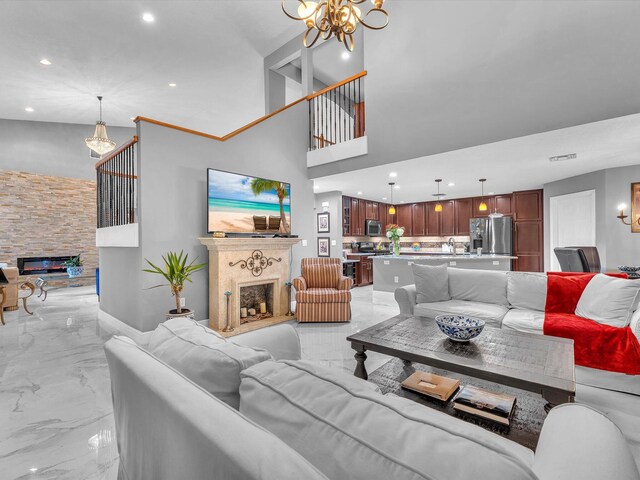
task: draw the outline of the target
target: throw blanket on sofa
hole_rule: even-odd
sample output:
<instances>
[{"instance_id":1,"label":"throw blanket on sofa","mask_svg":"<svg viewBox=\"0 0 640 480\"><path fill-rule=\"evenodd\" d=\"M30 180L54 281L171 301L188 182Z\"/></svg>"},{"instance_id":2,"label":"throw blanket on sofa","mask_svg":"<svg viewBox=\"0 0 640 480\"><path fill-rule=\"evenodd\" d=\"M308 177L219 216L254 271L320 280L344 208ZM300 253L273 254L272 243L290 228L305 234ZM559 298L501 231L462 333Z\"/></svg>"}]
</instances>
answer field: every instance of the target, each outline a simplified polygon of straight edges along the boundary
<instances>
[{"instance_id":1,"label":"throw blanket on sofa","mask_svg":"<svg viewBox=\"0 0 640 480\"><path fill-rule=\"evenodd\" d=\"M629 326L621 328L603 324L575 315L574 312L584 289L595 274L559 274L550 272L548 276L544 326L543 330L545 335L555 336L574 340L574 349L575 363L581 366L604 370L636 375L640 375L640 344ZM612 274L626 279L626 275Z\"/></svg>"}]
</instances>

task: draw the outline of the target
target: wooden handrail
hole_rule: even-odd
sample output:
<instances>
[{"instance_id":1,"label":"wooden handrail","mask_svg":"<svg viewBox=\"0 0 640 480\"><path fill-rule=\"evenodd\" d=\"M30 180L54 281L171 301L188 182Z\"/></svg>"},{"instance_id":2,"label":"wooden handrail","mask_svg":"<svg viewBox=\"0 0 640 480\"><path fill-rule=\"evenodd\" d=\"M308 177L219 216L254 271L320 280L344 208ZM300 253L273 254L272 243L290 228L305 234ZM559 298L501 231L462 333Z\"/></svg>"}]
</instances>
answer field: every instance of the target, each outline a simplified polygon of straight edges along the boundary
<instances>
[{"instance_id":1,"label":"wooden handrail","mask_svg":"<svg viewBox=\"0 0 640 480\"><path fill-rule=\"evenodd\" d=\"M246 125L235 130L228 134L221 137L191 129L171 124L150 118L141 116L136 117L134 120L135 123L142 121L191 134L214 140L223 142L276 115L292 107L305 100L310 100L329 91L344 85L352 81L367 75L367 71L364 71L319 91L301 98L289 104ZM135 137L137 142L137 137Z\"/></svg>"},{"instance_id":2,"label":"wooden handrail","mask_svg":"<svg viewBox=\"0 0 640 480\"><path fill-rule=\"evenodd\" d=\"M133 136L133 138L124 144L117 148L111 152L105 157L100 160L100 161L96 163L95 168L97 169L104 164L131 146L137 143L138 139L138 136Z\"/></svg>"}]
</instances>

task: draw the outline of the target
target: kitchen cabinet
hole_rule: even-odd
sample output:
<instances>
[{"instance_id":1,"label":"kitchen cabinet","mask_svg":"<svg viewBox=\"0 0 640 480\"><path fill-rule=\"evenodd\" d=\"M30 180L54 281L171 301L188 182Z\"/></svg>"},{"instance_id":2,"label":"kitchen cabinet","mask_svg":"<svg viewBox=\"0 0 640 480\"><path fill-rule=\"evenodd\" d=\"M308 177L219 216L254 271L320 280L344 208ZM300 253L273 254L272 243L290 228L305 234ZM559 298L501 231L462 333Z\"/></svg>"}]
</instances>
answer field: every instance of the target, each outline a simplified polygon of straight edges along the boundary
<instances>
[{"instance_id":1,"label":"kitchen cabinet","mask_svg":"<svg viewBox=\"0 0 640 480\"><path fill-rule=\"evenodd\" d=\"M514 192L513 196L514 206L514 216L516 221L541 221L543 216L542 209L542 190L534 190L530 191Z\"/></svg>"},{"instance_id":2,"label":"kitchen cabinet","mask_svg":"<svg viewBox=\"0 0 640 480\"><path fill-rule=\"evenodd\" d=\"M455 235L470 235L470 224L469 220L473 217L473 202L471 198L455 199Z\"/></svg>"},{"instance_id":3,"label":"kitchen cabinet","mask_svg":"<svg viewBox=\"0 0 640 480\"><path fill-rule=\"evenodd\" d=\"M362 286L367 285L373 283L373 261L371 257L360 255L351 255L347 254L347 258L351 260L359 260L355 265L355 286Z\"/></svg>"},{"instance_id":4,"label":"kitchen cabinet","mask_svg":"<svg viewBox=\"0 0 640 480\"><path fill-rule=\"evenodd\" d=\"M365 220L377 220L379 219L378 204L377 202L365 201Z\"/></svg>"},{"instance_id":5,"label":"kitchen cabinet","mask_svg":"<svg viewBox=\"0 0 640 480\"><path fill-rule=\"evenodd\" d=\"M351 197L342 196L342 226L343 236L351 236Z\"/></svg>"},{"instance_id":6,"label":"kitchen cabinet","mask_svg":"<svg viewBox=\"0 0 640 480\"><path fill-rule=\"evenodd\" d=\"M514 192L512 198L514 225L514 255L518 257L514 264L514 270L521 271L540 272L544 271L543 207L543 190L533 190L531 191Z\"/></svg>"},{"instance_id":7,"label":"kitchen cabinet","mask_svg":"<svg viewBox=\"0 0 640 480\"><path fill-rule=\"evenodd\" d=\"M442 208L442 212L439 213L440 217L440 236L451 236L455 235L455 201L452 200L448 201L441 201Z\"/></svg>"},{"instance_id":8,"label":"kitchen cabinet","mask_svg":"<svg viewBox=\"0 0 640 480\"><path fill-rule=\"evenodd\" d=\"M358 209L359 213L359 217L358 222L359 220L358 229L358 235L361 236L365 235L365 231L366 209L366 202L363 200L359 200Z\"/></svg>"},{"instance_id":9,"label":"kitchen cabinet","mask_svg":"<svg viewBox=\"0 0 640 480\"><path fill-rule=\"evenodd\" d=\"M426 236L439 236L440 234L441 214L435 211L435 206L437 202L429 202L425 204L426 227Z\"/></svg>"},{"instance_id":10,"label":"kitchen cabinet","mask_svg":"<svg viewBox=\"0 0 640 480\"><path fill-rule=\"evenodd\" d=\"M354 198L350 198L350 236L358 236L363 234L364 224L364 218L361 222L360 212L360 208L361 200Z\"/></svg>"},{"instance_id":11,"label":"kitchen cabinet","mask_svg":"<svg viewBox=\"0 0 640 480\"><path fill-rule=\"evenodd\" d=\"M422 236L426 235L425 203L415 203L411 205L411 221L412 225L411 234L413 236Z\"/></svg>"},{"instance_id":12,"label":"kitchen cabinet","mask_svg":"<svg viewBox=\"0 0 640 480\"><path fill-rule=\"evenodd\" d=\"M385 233L385 228L388 223L387 218L388 212L387 214L388 205L384 203L379 203L378 206L378 220L380 221L382 228L382 235L386 234Z\"/></svg>"},{"instance_id":13,"label":"kitchen cabinet","mask_svg":"<svg viewBox=\"0 0 640 480\"><path fill-rule=\"evenodd\" d=\"M512 208L512 194L506 195L498 195L494 196L494 205L495 211L504 215L511 215L513 211Z\"/></svg>"},{"instance_id":14,"label":"kitchen cabinet","mask_svg":"<svg viewBox=\"0 0 640 480\"><path fill-rule=\"evenodd\" d=\"M396 207L397 223L399 226L404 227L405 231L404 236L409 237L413 235L412 230L412 207L409 203L404 205L400 205Z\"/></svg>"},{"instance_id":15,"label":"kitchen cabinet","mask_svg":"<svg viewBox=\"0 0 640 480\"><path fill-rule=\"evenodd\" d=\"M479 207L483 200L483 197L476 197L472 199L473 203L473 209L472 218L477 218L486 217L493 212L494 208L494 198L489 196L484 196L484 201L487 206L487 210L483 211L479 211Z\"/></svg>"}]
</instances>

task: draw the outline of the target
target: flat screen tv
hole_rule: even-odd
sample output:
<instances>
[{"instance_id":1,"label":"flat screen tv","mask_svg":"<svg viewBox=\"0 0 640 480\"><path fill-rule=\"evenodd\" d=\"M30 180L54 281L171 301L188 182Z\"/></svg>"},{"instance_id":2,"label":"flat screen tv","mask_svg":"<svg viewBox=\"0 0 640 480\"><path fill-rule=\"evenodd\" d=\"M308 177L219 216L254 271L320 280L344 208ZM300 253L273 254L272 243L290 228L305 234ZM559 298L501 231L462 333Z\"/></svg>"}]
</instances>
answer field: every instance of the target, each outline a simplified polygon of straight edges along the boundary
<instances>
[{"instance_id":1,"label":"flat screen tv","mask_svg":"<svg viewBox=\"0 0 640 480\"><path fill-rule=\"evenodd\" d=\"M276 233L287 234L291 233L290 200L290 184L274 180L232 173L214 169L208 169L208 233L219 232L242 234L255 233Z\"/></svg>"}]
</instances>

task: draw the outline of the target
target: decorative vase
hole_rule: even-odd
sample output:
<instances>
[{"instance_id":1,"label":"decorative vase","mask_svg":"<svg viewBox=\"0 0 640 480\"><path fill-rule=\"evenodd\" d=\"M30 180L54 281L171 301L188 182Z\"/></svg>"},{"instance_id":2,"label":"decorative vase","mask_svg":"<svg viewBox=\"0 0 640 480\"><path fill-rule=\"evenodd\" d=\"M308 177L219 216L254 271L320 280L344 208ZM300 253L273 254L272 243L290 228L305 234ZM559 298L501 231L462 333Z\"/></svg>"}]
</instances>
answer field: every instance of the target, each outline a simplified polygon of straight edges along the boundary
<instances>
[{"instance_id":1,"label":"decorative vase","mask_svg":"<svg viewBox=\"0 0 640 480\"><path fill-rule=\"evenodd\" d=\"M166 315L166 320L169 320L175 318L188 318L194 320L195 320L195 312L189 309L183 308L182 307L181 312L182 313L177 313L175 309L170 310Z\"/></svg>"},{"instance_id":2,"label":"decorative vase","mask_svg":"<svg viewBox=\"0 0 640 480\"><path fill-rule=\"evenodd\" d=\"M399 256L400 254L400 245L399 240L394 240L393 243L393 255L395 256Z\"/></svg>"},{"instance_id":3,"label":"decorative vase","mask_svg":"<svg viewBox=\"0 0 640 480\"><path fill-rule=\"evenodd\" d=\"M84 266L71 266L67 267L67 273L70 278L77 277L81 276L84 270Z\"/></svg>"}]
</instances>

